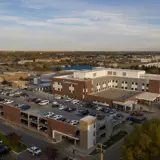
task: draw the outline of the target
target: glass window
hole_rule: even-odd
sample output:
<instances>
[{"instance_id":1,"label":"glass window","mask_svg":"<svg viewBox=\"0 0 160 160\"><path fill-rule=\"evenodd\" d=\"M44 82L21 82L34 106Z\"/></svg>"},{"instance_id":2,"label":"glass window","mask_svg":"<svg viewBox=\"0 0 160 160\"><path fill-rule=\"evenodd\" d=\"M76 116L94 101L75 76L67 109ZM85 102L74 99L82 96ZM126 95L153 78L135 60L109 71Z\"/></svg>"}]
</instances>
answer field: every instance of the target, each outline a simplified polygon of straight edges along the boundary
<instances>
[{"instance_id":1,"label":"glass window","mask_svg":"<svg viewBox=\"0 0 160 160\"><path fill-rule=\"evenodd\" d=\"M93 77L96 77L96 73L93 73Z\"/></svg>"}]
</instances>

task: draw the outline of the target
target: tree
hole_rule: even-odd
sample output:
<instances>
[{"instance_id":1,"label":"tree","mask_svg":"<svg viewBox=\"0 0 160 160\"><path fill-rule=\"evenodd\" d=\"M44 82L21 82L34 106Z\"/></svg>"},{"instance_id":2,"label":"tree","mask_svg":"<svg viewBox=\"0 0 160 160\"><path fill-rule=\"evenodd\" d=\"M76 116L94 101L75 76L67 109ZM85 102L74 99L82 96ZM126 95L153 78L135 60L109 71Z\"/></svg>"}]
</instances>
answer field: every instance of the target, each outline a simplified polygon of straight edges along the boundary
<instances>
[{"instance_id":1,"label":"tree","mask_svg":"<svg viewBox=\"0 0 160 160\"><path fill-rule=\"evenodd\" d=\"M63 69L59 66L58 65L55 69L55 71L59 72L60 71Z\"/></svg>"},{"instance_id":2,"label":"tree","mask_svg":"<svg viewBox=\"0 0 160 160\"><path fill-rule=\"evenodd\" d=\"M7 85L8 83L4 78L4 81L2 83L3 85Z\"/></svg>"},{"instance_id":3,"label":"tree","mask_svg":"<svg viewBox=\"0 0 160 160\"><path fill-rule=\"evenodd\" d=\"M22 137L18 135L14 132L12 132L7 135L7 139L13 144L20 145L21 143L21 139Z\"/></svg>"},{"instance_id":4,"label":"tree","mask_svg":"<svg viewBox=\"0 0 160 160\"><path fill-rule=\"evenodd\" d=\"M43 149L43 151L46 156L48 160L56 160L56 159L58 156L58 151L55 147L54 145L51 145Z\"/></svg>"},{"instance_id":5,"label":"tree","mask_svg":"<svg viewBox=\"0 0 160 160\"><path fill-rule=\"evenodd\" d=\"M126 139L124 143L121 147L121 149L123 157L124 160L152 160L160 158L160 120L158 119L153 119L143 124L141 124L137 125L133 131Z\"/></svg>"}]
</instances>

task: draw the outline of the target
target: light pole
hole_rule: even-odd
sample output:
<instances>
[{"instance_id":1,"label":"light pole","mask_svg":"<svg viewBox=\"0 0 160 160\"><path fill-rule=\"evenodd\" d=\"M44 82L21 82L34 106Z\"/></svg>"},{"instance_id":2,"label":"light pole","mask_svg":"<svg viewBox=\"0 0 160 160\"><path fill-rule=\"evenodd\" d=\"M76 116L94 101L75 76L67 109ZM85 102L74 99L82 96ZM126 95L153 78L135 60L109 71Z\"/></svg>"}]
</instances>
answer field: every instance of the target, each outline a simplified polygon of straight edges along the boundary
<instances>
[{"instance_id":1,"label":"light pole","mask_svg":"<svg viewBox=\"0 0 160 160\"><path fill-rule=\"evenodd\" d=\"M105 145L98 143L96 147L97 151L98 149L100 153L100 160L103 160L103 155L104 151L103 147L104 149Z\"/></svg>"}]
</instances>

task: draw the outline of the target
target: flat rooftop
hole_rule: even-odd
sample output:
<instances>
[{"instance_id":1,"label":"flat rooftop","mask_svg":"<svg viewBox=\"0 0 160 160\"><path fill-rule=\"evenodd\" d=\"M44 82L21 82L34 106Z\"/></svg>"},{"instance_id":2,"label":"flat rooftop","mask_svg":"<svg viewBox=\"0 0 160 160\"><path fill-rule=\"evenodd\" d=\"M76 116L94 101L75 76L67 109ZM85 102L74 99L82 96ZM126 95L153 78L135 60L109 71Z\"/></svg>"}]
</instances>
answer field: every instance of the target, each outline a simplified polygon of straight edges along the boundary
<instances>
[{"instance_id":1,"label":"flat rooftop","mask_svg":"<svg viewBox=\"0 0 160 160\"><path fill-rule=\"evenodd\" d=\"M81 121L88 122L95 121L96 119L97 118L89 115L81 119Z\"/></svg>"},{"instance_id":2,"label":"flat rooftop","mask_svg":"<svg viewBox=\"0 0 160 160\"><path fill-rule=\"evenodd\" d=\"M100 97L102 97L113 100L118 101L124 101L136 96L136 95L140 93L138 92L125 90L117 89L110 88L104 91L98 92L91 95L94 95Z\"/></svg>"},{"instance_id":3,"label":"flat rooftop","mask_svg":"<svg viewBox=\"0 0 160 160\"><path fill-rule=\"evenodd\" d=\"M44 115L44 113L48 112L52 112L57 115L61 115L65 118L72 120L79 120L83 117L81 117L77 115L76 116L76 111L70 112L65 111L63 110L59 110L59 109L55 107L56 108L52 108L52 105L51 104L43 106L37 105L38 104L29 105L31 106L31 108L25 111L22 110L22 112L24 112L34 116L34 115L39 117L43 117Z\"/></svg>"},{"instance_id":4,"label":"flat rooftop","mask_svg":"<svg viewBox=\"0 0 160 160\"><path fill-rule=\"evenodd\" d=\"M135 97L140 100L153 101L157 98L160 97L160 94L152 93L148 92L144 92L140 94Z\"/></svg>"}]
</instances>

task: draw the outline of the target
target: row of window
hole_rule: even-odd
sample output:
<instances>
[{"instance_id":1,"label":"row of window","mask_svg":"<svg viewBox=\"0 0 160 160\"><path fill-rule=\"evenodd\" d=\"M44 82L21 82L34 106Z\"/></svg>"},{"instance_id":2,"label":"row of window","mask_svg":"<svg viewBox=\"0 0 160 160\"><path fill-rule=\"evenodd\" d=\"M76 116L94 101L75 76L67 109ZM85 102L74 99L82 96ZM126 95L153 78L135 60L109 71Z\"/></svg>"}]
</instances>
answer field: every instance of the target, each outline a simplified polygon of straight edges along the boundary
<instances>
[{"instance_id":1,"label":"row of window","mask_svg":"<svg viewBox=\"0 0 160 160\"><path fill-rule=\"evenodd\" d=\"M108 75L117 75L117 73L116 72L108 71ZM126 76L126 72L124 72L123 71L122 76Z\"/></svg>"},{"instance_id":2,"label":"row of window","mask_svg":"<svg viewBox=\"0 0 160 160\"><path fill-rule=\"evenodd\" d=\"M111 80L113 81L108 81L108 83L113 82L114 84L114 82L118 83L118 81L116 80ZM136 82L132 82L132 85L138 85L138 83ZM127 81L122 81L122 84L127 84ZM103 82L102 84L107 84L107 82ZM145 86L144 82L143 84L142 82L142 86ZM149 84L146 84L147 87L149 87ZM97 86L101 84L97 83Z\"/></svg>"}]
</instances>

